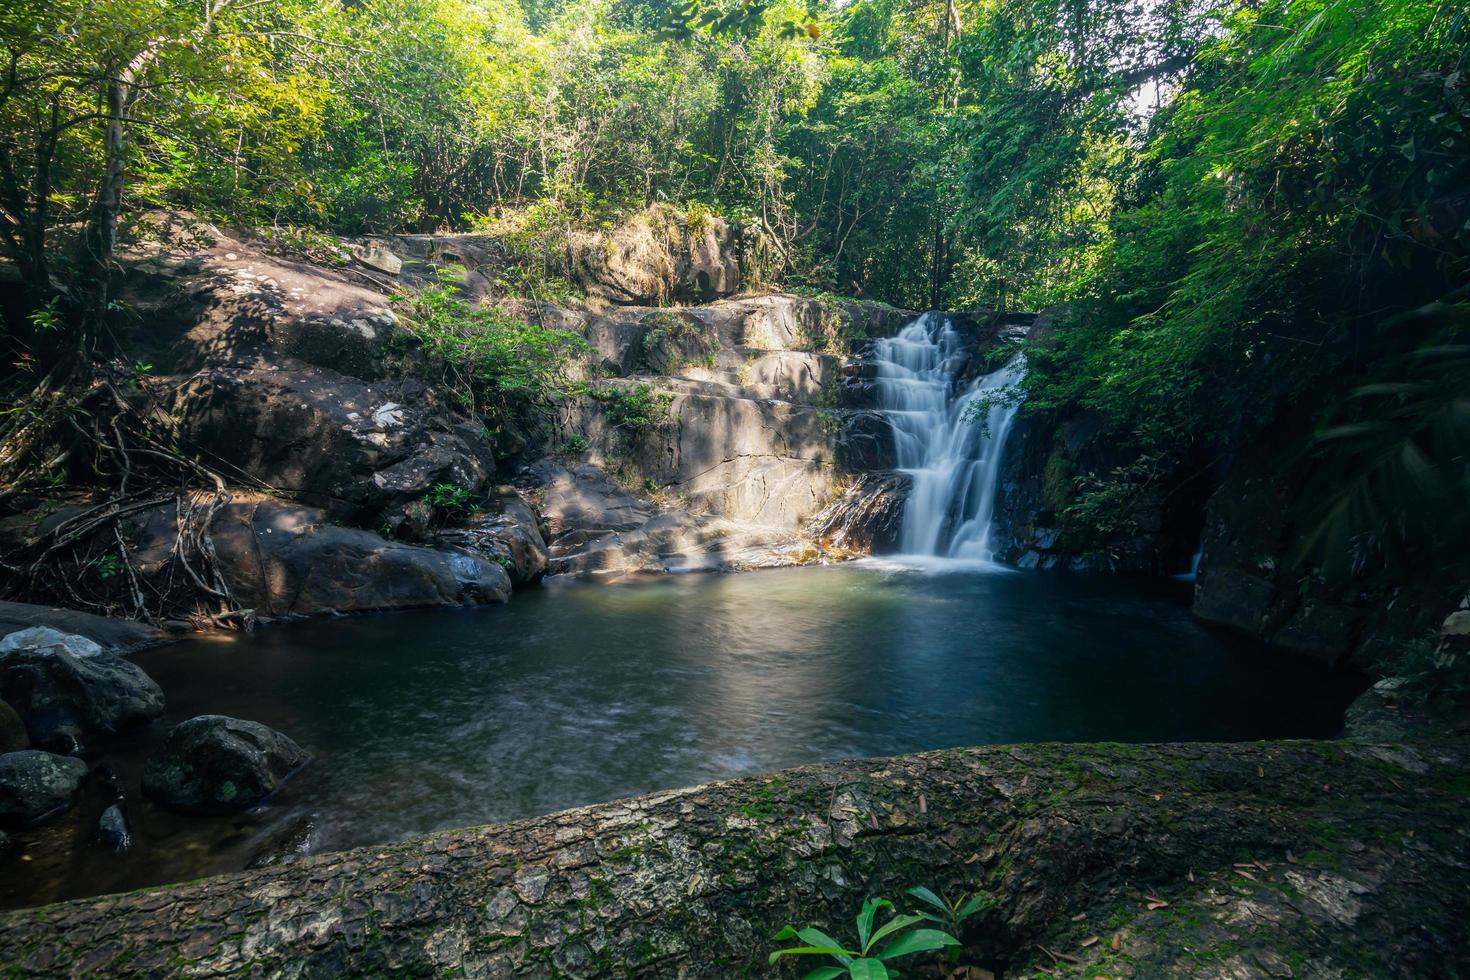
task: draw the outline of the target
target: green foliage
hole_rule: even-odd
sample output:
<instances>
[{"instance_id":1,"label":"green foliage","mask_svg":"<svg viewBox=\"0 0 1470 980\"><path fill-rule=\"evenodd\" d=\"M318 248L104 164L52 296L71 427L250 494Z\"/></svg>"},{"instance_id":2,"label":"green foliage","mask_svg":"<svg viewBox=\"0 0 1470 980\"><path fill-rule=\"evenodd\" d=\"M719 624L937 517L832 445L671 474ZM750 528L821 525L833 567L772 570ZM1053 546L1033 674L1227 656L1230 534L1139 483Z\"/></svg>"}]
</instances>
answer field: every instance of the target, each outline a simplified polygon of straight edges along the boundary
<instances>
[{"instance_id":1,"label":"green foliage","mask_svg":"<svg viewBox=\"0 0 1470 980\"><path fill-rule=\"evenodd\" d=\"M847 948L820 929L809 927L798 929L788 924L772 938L777 941L796 940L799 945L777 949L770 954L769 963L773 965L786 956L820 956L836 960L840 966L819 967L806 974L806 980L829 980L846 975L854 980L885 980L890 974L885 964L893 960L925 952L957 947L960 942L947 932L919 926L934 917L924 914L894 914L883 924L875 924L877 913L883 909L894 912L894 904L882 898L870 898L865 901L855 921L858 941L855 948Z\"/></svg>"},{"instance_id":2,"label":"green foliage","mask_svg":"<svg viewBox=\"0 0 1470 980\"><path fill-rule=\"evenodd\" d=\"M430 487L420 500L430 508L435 526L441 527L453 521L460 520L467 516L474 510L478 503L473 493L467 488L455 484L439 483Z\"/></svg>"},{"instance_id":3,"label":"green foliage","mask_svg":"<svg viewBox=\"0 0 1470 980\"><path fill-rule=\"evenodd\" d=\"M1444 568L1462 560L1438 545L1463 535L1463 448L1470 430L1456 392L1470 388L1470 363L1447 353L1470 338L1453 294L1470 271L1470 148L1466 18L1454 5L1432 0L1268 2L1251 6L1049 2L991 7L962 45L963 74L981 100L965 118L965 231L976 263L965 287L976 303L1067 303L1054 331L1028 349L1027 402L1033 412L1093 410L1106 419L1135 467L1081 485L1069 510L1073 524L1122 530L1141 485L1178 486L1185 461L1229 457L1287 416L1317 418L1322 433L1293 464L1319 484L1295 519L1308 538L1302 556L1349 572L1416 554ZM1163 82L1167 96L1157 109L1139 105L1130 82L1146 77Z\"/></svg>"},{"instance_id":4,"label":"green foliage","mask_svg":"<svg viewBox=\"0 0 1470 980\"><path fill-rule=\"evenodd\" d=\"M669 410L673 399L672 393L658 391L648 384L641 383L634 385L603 385L590 391L589 396L603 404L609 422L616 428L624 430L635 436L648 428L661 424L670 418Z\"/></svg>"},{"instance_id":5,"label":"green foliage","mask_svg":"<svg viewBox=\"0 0 1470 980\"><path fill-rule=\"evenodd\" d=\"M1470 652L1461 638L1440 639L1437 635L1421 636L1401 645L1394 656L1382 666L1388 675L1400 678L1412 690L1433 698L1442 698L1450 704L1462 703L1470 693Z\"/></svg>"},{"instance_id":6,"label":"green foliage","mask_svg":"<svg viewBox=\"0 0 1470 980\"><path fill-rule=\"evenodd\" d=\"M468 489L454 484L440 483L430 487L423 497L424 502L439 511L447 513L462 512L472 505L473 495Z\"/></svg>"},{"instance_id":7,"label":"green foliage","mask_svg":"<svg viewBox=\"0 0 1470 980\"><path fill-rule=\"evenodd\" d=\"M715 362L715 354L720 346L718 338L704 329L702 324L678 313L664 310L657 310L644 316L641 322L643 329L638 339L636 362L639 368L654 374L673 375L690 365L712 368Z\"/></svg>"},{"instance_id":8,"label":"green foliage","mask_svg":"<svg viewBox=\"0 0 1470 980\"><path fill-rule=\"evenodd\" d=\"M906 893L924 903L935 911L919 913L925 918L942 925L952 934L959 934L966 919L995 905L995 899L984 892L964 893L952 901L937 894L927 887L918 886L907 889Z\"/></svg>"},{"instance_id":9,"label":"green foliage","mask_svg":"<svg viewBox=\"0 0 1470 980\"><path fill-rule=\"evenodd\" d=\"M116 554L108 553L99 557L93 564L99 578L104 581L117 577L123 573L123 560Z\"/></svg>"},{"instance_id":10,"label":"green foliage","mask_svg":"<svg viewBox=\"0 0 1470 980\"><path fill-rule=\"evenodd\" d=\"M588 443L585 437L578 433L573 433L564 442L561 449L562 453L566 455L579 455L586 451L588 447Z\"/></svg>"},{"instance_id":11,"label":"green foliage","mask_svg":"<svg viewBox=\"0 0 1470 980\"><path fill-rule=\"evenodd\" d=\"M561 402L581 390L571 377L570 366L590 351L585 342L575 334L528 323L496 307L474 307L464 300L457 285L463 270L443 269L437 281L421 289L394 296L394 304L404 324L420 341L441 383L466 409L482 414L499 426L551 412Z\"/></svg>"}]
</instances>

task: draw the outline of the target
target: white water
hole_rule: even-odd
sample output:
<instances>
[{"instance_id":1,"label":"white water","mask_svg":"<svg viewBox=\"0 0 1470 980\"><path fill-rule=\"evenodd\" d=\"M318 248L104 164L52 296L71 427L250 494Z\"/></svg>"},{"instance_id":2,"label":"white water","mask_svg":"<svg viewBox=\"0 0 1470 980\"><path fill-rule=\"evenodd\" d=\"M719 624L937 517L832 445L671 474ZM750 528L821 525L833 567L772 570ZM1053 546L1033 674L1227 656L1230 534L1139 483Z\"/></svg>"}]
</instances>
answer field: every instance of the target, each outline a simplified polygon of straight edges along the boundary
<instances>
[{"instance_id":1,"label":"white water","mask_svg":"<svg viewBox=\"0 0 1470 980\"><path fill-rule=\"evenodd\" d=\"M971 405L1019 383L1025 371L1024 358L1017 357L1002 368L958 390L957 375L965 364L960 338L943 315L928 312L905 327L897 336L876 342L880 399L893 427L898 468L912 476L913 486L905 506L899 545L904 556L956 559L987 564L993 561L991 542L994 507L1004 445L1019 407L1010 398L977 407L986 414L986 424L967 417Z\"/></svg>"}]
</instances>

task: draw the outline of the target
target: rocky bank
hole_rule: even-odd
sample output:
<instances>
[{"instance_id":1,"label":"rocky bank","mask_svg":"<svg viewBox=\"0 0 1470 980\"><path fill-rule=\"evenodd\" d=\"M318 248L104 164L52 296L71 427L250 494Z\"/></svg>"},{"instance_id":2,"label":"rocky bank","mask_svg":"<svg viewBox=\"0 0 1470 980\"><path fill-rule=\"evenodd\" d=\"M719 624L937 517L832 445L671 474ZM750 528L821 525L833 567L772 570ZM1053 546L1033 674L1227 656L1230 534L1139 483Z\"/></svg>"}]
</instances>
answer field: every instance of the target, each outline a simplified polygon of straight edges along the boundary
<instances>
[{"instance_id":1,"label":"rocky bank","mask_svg":"<svg viewBox=\"0 0 1470 980\"><path fill-rule=\"evenodd\" d=\"M1470 837L1461 818L1467 795L1463 741L1380 744L1347 742L1235 745L991 747L817 766L594 806L539 818L307 859L291 866L0 915L0 960L28 976L443 976L766 976L770 938L783 924L818 925L840 936L865 896L893 897L918 883L950 896L981 888L998 902L966 926L962 964L1011 976L1386 977L1450 976L1465 968L1470 902ZM916 975L945 975L935 961Z\"/></svg>"}]
</instances>

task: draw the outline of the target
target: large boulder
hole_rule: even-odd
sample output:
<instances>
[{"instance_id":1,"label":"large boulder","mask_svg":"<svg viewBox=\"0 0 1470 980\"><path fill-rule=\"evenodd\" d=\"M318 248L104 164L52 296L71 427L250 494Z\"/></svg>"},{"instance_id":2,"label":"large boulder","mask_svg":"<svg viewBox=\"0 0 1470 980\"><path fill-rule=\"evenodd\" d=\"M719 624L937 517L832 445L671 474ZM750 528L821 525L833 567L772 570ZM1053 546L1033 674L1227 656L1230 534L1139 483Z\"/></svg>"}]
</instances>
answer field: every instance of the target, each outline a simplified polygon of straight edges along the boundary
<instances>
[{"instance_id":1,"label":"large boulder","mask_svg":"<svg viewBox=\"0 0 1470 980\"><path fill-rule=\"evenodd\" d=\"M88 767L81 759L34 750L25 750L0 755L0 824L8 826L22 826L39 821L70 806Z\"/></svg>"},{"instance_id":2,"label":"large boulder","mask_svg":"<svg viewBox=\"0 0 1470 980\"><path fill-rule=\"evenodd\" d=\"M0 694L24 720L33 744L74 749L82 740L111 733L162 714L164 704L163 692L139 666L107 652L86 637L61 633L48 627L35 627L10 634L0 641Z\"/></svg>"},{"instance_id":3,"label":"large boulder","mask_svg":"<svg viewBox=\"0 0 1470 980\"><path fill-rule=\"evenodd\" d=\"M143 623L56 607L15 602L0 601L0 638L36 626L48 626L62 633L82 636L96 643L109 653L125 655L163 643L168 637L163 631ZM8 548L20 546L29 535L23 532L12 539L0 528L0 547ZM45 511L31 512L38 518L44 518Z\"/></svg>"},{"instance_id":4,"label":"large boulder","mask_svg":"<svg viewBox=\"0 0 1470 980\"><path fill-rule=\"evenodd\" d=\"M706 302L732 294L739 286L738 242L732 227L722 218L711 215L685 215L666 205L656 205L619 223L609 232L573 235L569 251L572 276L588 294L621 304L647 305L671 301Z\"/></svg>"},{"instance_id":5,"label":"large boulder","mask_svg":"<svg viewBox=\"0 0 1470 980\"><path fill-rule=\"evenodd\" d=\"M513 585L518 587L537 583L548 571L548 549L535 511L514 492L507 492L495 498L463 528L446 529L438 534L438 541L482 557L502 567L508 574Z\"/></svg>"},{"instance_id":6,"label":"large boulder","mask_svg":"<svg viewBox=\"0 0 1470 980\"><path fill-rule=\"evenodd\" d=\"M185 439L238 470L346 521L377 523L380 516L418 498L436 484L453 484L474 493L481 491L495 468L494 456L476 428L423 408L427 389L413 381L382 385L368 384L334 371L287 364L268 368L217 368L198 373L177 394L174 406Z\"/></svg>"},{"instance_id":7,"label":"large boulder","mask_svg":"<svg viewBox=\"0 0 1470 980\"><path fill-rule=\"evenodd\" d=\"M203 715L184 721L172 730L160 752L146 762L143 777L143 793L166 807L191 813L226 813L246 809L275 792L286 778L308 760L308 754L290 738L260 723L218 715Z\"/></svg>"},{"instance_id":8,"label":"large boulder","mask_svg":"<svg viewBox=\"0 0 1470 980\"><path fill-rule=\"evenodd\" d=\"M237 603L266 619L333 613L461 605L506 601L512 588L508 573L499 563L460 551L423 547L390 540L370 531L333 525L324 511L268 497L241 494L219 512L210 529L220 569ZM134 516L130 528L135 564L144 576L162 576L169 565L177 518L173 506L167 505Z\"/></svg>"}]
</instances>

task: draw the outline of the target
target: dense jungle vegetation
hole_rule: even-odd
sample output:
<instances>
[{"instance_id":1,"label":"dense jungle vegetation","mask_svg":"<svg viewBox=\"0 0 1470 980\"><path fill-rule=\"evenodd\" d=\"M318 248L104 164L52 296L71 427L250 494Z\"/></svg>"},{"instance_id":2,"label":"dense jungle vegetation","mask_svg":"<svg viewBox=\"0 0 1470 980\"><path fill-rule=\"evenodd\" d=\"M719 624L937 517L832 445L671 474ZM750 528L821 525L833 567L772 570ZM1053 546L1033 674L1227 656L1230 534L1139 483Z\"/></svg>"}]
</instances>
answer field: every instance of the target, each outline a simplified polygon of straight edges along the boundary
<instances>
[{"instance_id":1,"label":"dense jungle vegetation","mask_svg":"<svg viewBox=\"0 0 1470 980\"><path fill-rule=\"evenodd\" d=\"M1328 505L1321 536L1346 542L1339 554L1410 552L1417 563L1462 561L1467 473L1467 248L1470 244L1470 39L1464 6L1445 0L854 0L848 3L499 0L105 0L15 0L0 13L5 65L0 97L0 244L26 288L8 361L33 374L98 340L115 240L130 215L153 206L181 207L309 246L312 234L483 228L520 251L528 276L568 230L598 227L655 202L725 216L744 230L747 276L757 283L871 297L906 307L1062 308L1055 331L1032 349L1031 411L1098 410L1122 436L1134 461L1105 486L1086 487L1076 517L1104 521L1109 503L1207 464L1287 423L1302 430Z\"/></svg>"}]
</instances>

